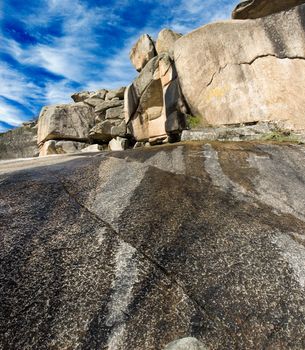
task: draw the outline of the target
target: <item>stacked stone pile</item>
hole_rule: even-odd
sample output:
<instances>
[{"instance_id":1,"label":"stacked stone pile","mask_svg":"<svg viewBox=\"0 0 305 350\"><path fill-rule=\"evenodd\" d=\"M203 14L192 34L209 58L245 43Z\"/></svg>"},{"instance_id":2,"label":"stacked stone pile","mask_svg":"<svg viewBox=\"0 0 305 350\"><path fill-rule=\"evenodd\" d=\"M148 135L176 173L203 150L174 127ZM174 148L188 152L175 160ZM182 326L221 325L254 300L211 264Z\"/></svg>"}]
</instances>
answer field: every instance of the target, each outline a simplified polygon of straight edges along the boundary
<instances>
[{"instance_id":1,"label":"stacked stone pile","mask_svg":"<svg viewBox=\"0 0 305 350\"><path fill-rule=\"evenodd\" d=\"M71 97L75 103L44 107L40 113L38 125L38 142L41 156L53 154L71 153L83 151L93 150L104 149L108 142L119 137L126 137L126 125L124 119L123 107L124 103L124 96L125 86L116 90L107 90L103 89L95 92L89 92L85 91L73 94ZM127 146L127 142L121 143L122 145Z\"/></svg>"}]
</instances>

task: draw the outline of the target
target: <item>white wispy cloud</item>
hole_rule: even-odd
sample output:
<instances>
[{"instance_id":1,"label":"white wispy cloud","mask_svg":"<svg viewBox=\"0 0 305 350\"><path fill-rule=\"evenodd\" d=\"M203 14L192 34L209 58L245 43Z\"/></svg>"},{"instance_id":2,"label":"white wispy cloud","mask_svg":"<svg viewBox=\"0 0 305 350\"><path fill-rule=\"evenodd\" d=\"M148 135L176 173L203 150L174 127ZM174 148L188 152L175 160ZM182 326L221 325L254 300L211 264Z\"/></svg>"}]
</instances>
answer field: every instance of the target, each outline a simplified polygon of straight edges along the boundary
<instances>
[{"instance_id":1,"label":"white wispy cloud","mask_svg":"<svg viewBox=\"0 0 305 350\"><path fill-rule=\"evenodd\" d=\"M29 109L32 107L28 100L29 95L33 98L41 98L41 89L36 85L27 77L20 72L14 69L7 64L3 62L0 66L0 82L1 80L0 89L0 95L8 99L13 100L23 105Z\"/></svg>"},{"instance_id":2,"label":"white wispy cloud","mask_svg":"<svg viewBox=\"0 0 305 350\"><path fill-rule=\"evenodd\" d=\"M0 122L2 121L11 125L16 126L20 125L24 120L20 114L20 110L17 108L9 104L5 101L1 99L0 98ZM1 116L5 116L5 117L4 121L1 117Z\"/></svg>"}]
</instances>

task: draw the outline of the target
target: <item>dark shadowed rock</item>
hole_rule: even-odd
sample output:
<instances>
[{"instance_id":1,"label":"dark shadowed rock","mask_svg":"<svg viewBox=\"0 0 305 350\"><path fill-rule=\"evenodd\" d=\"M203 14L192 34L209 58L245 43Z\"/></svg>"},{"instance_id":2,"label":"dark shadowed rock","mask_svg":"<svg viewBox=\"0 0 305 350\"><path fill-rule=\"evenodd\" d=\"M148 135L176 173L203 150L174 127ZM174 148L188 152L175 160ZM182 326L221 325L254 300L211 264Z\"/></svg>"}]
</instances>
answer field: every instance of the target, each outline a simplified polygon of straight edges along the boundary
<instances>
[{"instance_id":1,"label":"dark shadowed rock","mask_svg":"<svg viewBox=\"0 0 305 350\"><path fill-rule=\"evenodd\" d=\"M237 5L232 14L232 19L253 19L263 17L282 11L288 10L295 6L302 5L305 1L303 0L278 0L274 1L266 0L251 0L247 1L243 1Z\"/></svg>"},{"instance_id":2,"label":"dark shadowed rock","mask_svg":"<svg viewBox=\"0 0 305 350\"><path fill-rule=\"evenodd\" d=\"M34 122L15 129L4 133L0 133L0 160L6 159L34 157L38 156L39 151L37 144L37 127L35 122Z\"/></svg>"},{"instance_id":3,"label":"dark shadowed rock","mask_svg":"<svg viewBox=\"0 0 305 350\"><path fill-rule=\"evenodd\" d=\"M0 275L0 348L8 350L25 349L55 349L162 350L173 341L193 336L209 349L303 349L305 342L305 235L305 155L303 146L260 143L196 143L181 145L79 156L56 156L36 160L0 163L0 220L1 224Z\"/></svg>"}]
</instances>

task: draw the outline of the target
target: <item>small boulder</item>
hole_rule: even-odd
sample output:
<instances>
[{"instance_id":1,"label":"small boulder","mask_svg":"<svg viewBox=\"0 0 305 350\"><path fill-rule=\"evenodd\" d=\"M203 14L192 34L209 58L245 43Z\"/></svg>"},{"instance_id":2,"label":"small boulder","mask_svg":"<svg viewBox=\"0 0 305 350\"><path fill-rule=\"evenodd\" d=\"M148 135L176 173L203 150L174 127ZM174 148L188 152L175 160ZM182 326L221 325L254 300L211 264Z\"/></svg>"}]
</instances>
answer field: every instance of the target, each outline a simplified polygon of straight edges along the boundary
<instances>
[{"instance_id":1,"label":"small boulder","mask_svg":"<svg viewBox=\"0 0 305 350\"><path fill-rule=\"evenodd\" d=\"M118 136L122 137L126 136L127 132L127 129L125 121L123 120L120 124L113 126L111 130L111 134L114 136Z\"/></svg>"},{"instance_id":2,"label":"small boulder","mask_svg":"<svg viewBox=\"0 0 305 350\"><path fill-rule=\"evenodd\" d=\"M86 153L95 152L99 152L105 149L104 148L102 145L97 144L93 144L91 145L86 147L81 150L81 152Z\"/></svg>"},{"instance_id":3,"label":"small boulder","mask_svg":"<svg viewBox=\"0 0 305 350\"><path fill-rule=\"evenodd\" d=\"M170 29L163 29L159 34L156 43L156 49L158 54L165 53L169 54L172 58L173 57L174 51L174 46L175 42L183 35L175 32Z\"/></svg>"},{"instance_id":4,"label":"small boulder","mask_svg":"<svg viewBox=\"0 0 305 350\"><path fill-rule=\"evenodd\" d=\"M120 88L115 90L111 90L107 93L106 97L106 101L112 100L112 99L116 98L120 99L124 99L124 95L126 87L122 87Z\"/></svg>"},{"instance_id":5,"label":"small boulder","mask_svg":"<svg viewBox=\"0 0 305 350\"><path fill-rule=\"evenodd\" d=\"M113 138L109 143L109 147L111 151L122 151L127 149L128 147L128 139L120 137L115 137L117 138Z\"/></svg>"},{"instance_id":6,"label":"small boulder","mask_svg":"<svg viewBox=\"0 0 305 350\"><path fill-rule=\"evenodd\" d=\"M88 145L85 143L73 141L67 141L63 140L61 141L57 141L55 144L56 153L59 154L67 154L79 152L82 149Z\"/></svg>"},{"instance_id":7,"label":"small boulder","mask_svg":"<svg viewBox=\"0 0 305 350\"><path fill-rule=\"evenodd\" d=\"M124 111L123 106L120 106L116 107L107 109L106 114L106 118L104 119L124 119Z\"/></svg>"},{"instance_id":8,"label":"small boulder","mask_svg":"<svg viewBox=\"0 0 305 350\"><path fill-rule=\"evenodd\" d=\"M73 94L71 97L73 100L73 101L77 103L78 102L82 102L89 98L91 93L88 91L81 91L83 92L78 92Z\"/></svg>"},{"instance_id":9,"label":"small boulder","mask_svg":"<svg viewBox=\"0 0 305 350\"><path fill-rule=\"evenodd\" d=\"M95 107L95 113L101 114L105 112L108 109L116 107L123 106L124 104L125 103L121 100L112 100L110 101L104 101L99 104Z\"/></svg>"},{"instance_id":10,"label":"small boulder","mask_svg":"<svg viewBox=\"0 0 305 350\"><path fill-rule=\"evenodd\" d=\"M305 0L278 0L274 1L266 0L250 0L246 1L243 1L236 6L232 13L232 19L254 19L264 17L281 11L285 11L291 9L291 8L305 3Z\"/></svg>"},{"instance_id":11,"label":"small boulder","mask_svg":"<svg viewBox=\"0 0 305 350\"><path fill-rule=\"evenodd\" d=\"M164 350L208 350L208 349L203 343L199 341L195 338L191 337L186 337L188 338L183 338L172 342L165 347Z\"/></svg>"},{"instance_id":12,"label":"small boulder","mask_svg":"<svg viewBox=\"0 0 305 350\"><path fill-rule=\"evenodd\" d=\"M57 154L69 154L79 152L85 147L87 146L87 144L82 142L71 141L67 140L55 141L57 140L48 140L40 147L39 156L45 156Z\"/></svg>"},{"instance_id":13,"label":"small boulder","mask_svg":"<svg viewBox=\"0 0 305 350\"><path fill-rule=\"evenodd\" d=\"M84 103L85 103L90 106L94 108L103 102L104 102L104 100L96 97L91 97L89 98L85 100L84 99Z\"/></svg>"},{"instance_id":14,"label":"small boulder","mask_svg":"<svg viewBox=\"0 0 305 350\"><path fill-rule=\"evenodd\" d=\"M55 144L56 146L56 141L54 140L48 140L40 147L39 152L39 156L46 156L54 154L57 154Z\"/></svg>"},{"instance_id":15,"label":"small boulder","mask_svg":"<svg viewBox=\"0 0 305 350\"><path fill-rule=\"evenodd\" d=\"M143 34L134 46L130 52L130 59L136 70L140 72L151 59L156 56L156 52L154 43L150 36L146 34Z\"/></svg>"},{"instance_id":16,"label":"small boulder","mask_svg":"<svg viewBox=\"0 0 305 350\"><path fill-rule=\"evenodd\" d=\"M104 142L108 142L112 139L111 130L114 125L114 123L108 120L104 121L103 121L94 126L90 131L89 135L90 139L99 141Z\"/></svg>"},{"instance_id":17,"label":"small boulder","mask_svg":"<svg viewBox=\"0 0 305 350\"><path fill-rule=\"evenodd\" d=\"M106 96L106 95L108 92L108 90L104 89L100 89L102 90L97 90L97 91L90 94L91 99L92 98L96 98L100 99L105 100Z\"/></svg>"}]
</instances>

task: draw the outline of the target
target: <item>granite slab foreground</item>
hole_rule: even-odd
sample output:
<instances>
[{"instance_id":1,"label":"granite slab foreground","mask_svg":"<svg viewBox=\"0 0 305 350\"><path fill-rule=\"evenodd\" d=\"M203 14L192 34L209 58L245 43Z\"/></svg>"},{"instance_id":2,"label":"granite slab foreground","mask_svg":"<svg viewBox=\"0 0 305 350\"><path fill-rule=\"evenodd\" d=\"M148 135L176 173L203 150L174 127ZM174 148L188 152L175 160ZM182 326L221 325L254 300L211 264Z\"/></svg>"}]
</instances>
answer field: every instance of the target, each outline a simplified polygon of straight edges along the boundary
<instances>
[{"instance_id":1,"label":"granite slab foreground","mask_svg":"<svg viewBox=\"0 0 305 350\"><path fill-rule=\"evenodd\" d=\"M0 349L75 349L148 350L161 349L181 338L194 337L209 349L305 349L305 343L305 147L291 144L257 143L202 143L198 142L119 152L108 152L71 157L22 161L0 165Z\"/></svg>"}]
</instances>

